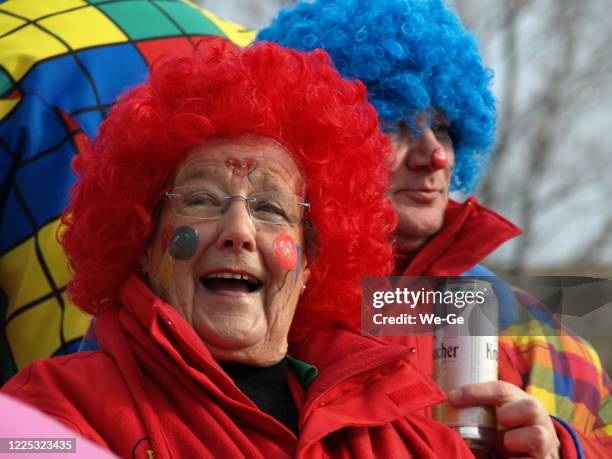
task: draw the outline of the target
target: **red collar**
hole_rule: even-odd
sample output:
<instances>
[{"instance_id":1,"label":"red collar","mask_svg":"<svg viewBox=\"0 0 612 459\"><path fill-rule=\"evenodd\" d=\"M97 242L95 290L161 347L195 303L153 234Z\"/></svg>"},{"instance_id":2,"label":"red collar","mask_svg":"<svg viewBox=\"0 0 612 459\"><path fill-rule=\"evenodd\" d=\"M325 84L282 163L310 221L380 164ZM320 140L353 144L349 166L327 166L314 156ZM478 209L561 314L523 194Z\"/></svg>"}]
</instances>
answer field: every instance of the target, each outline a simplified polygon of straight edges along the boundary
<instances>
[{"instance_id":1,"label":"red collar","mask_svg":"<svg viewBox=\"0 0 612 459\"><path fill-rule=\"evenodd\" d=\"M138 340L141 346L161 346L172 361L178 365L184 373L196 380L221 399L227 400L228 395L244 402L248 400L235 386L212 357L208 349L194 330L175 308L166 303L153 293L149 287L139 276L131 274L120 290L122 305L111 320L119 320L121 333L137 335L141 335ZM100 345L105 348L103 341L104 335L111 336L109 319L105 319L106 330L100 334ZM112 339L107 338L107 347L113 346ZM102 327L102 317L98 317L98 328Z\"/></svg>"},{"instance_id":2,"label":"red collar","mask_svg":"<svg viewBox=\"0 0 612 459\"><path fill-rule=\"evenodd\" d=\"M408 276L431 275L458 275L468 270L480 262L505 242L519 235L522 231L518 227L498 214L478 203L475 197L471 196L463 203L450 200L445 213L445 221L442 230L427 243L417 254L402 274Z\"/></svg>"},{"instance_id":3,"label":"red collar","mask_svg":"<svg viewBox=\"0 0 612 459\"><path fill-rule=\"evenodd\" d=\"M304 392L301 420L302 425L313 415L317 422L309 422L309 429L301 433L301 441L313 441L321 436L321 429L331 432L344 426L347 420L342 416L331 416L329 409L319 410L326 405L335 406L333 412L353 412L351 404L361 404L359 421L367 425L381 425L408 414L442 401L445 396L436 385L418 372L413 363L413 352L405 347L384 343L376 338L364 337L340 328L329 327L314 330L303 340L293 346L291 352L293 356L316 366L320 373ZM147 348L161 359L171 358L173 367L177 365L183 375L200 383L224 406L231 406L237 409L256 411L255 405L236 388L214 360L196 333L176 310L158 298L138 276L132 275L121 288L122 309L100 315L98 322L102 347L115 349L114 355L124 356L130 353L130 341ZM166 351L160 354L159 345ZM379 378L386 373L386 378Z\"/></svg>"}]
</instances>

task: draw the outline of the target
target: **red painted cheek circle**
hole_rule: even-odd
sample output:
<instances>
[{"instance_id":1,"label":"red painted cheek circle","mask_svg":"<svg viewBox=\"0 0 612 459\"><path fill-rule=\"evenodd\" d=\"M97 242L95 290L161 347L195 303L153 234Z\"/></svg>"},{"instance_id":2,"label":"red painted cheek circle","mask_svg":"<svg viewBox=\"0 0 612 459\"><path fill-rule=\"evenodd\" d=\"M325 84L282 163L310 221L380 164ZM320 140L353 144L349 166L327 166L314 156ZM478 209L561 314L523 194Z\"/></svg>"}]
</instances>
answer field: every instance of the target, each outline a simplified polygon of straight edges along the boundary
<instances>
[{"instance_id":1,"label":"red painted cheek circle","mask_svg":"<svg viewBox=\"0 0 612 459\"><path fill-rule=\"evenodd\" d=\"M292 238L286 234L277 236L274 242L274 252L280 266L286 270L295 270L297 259L297 251Z\"/></svg>"}]
</instances>

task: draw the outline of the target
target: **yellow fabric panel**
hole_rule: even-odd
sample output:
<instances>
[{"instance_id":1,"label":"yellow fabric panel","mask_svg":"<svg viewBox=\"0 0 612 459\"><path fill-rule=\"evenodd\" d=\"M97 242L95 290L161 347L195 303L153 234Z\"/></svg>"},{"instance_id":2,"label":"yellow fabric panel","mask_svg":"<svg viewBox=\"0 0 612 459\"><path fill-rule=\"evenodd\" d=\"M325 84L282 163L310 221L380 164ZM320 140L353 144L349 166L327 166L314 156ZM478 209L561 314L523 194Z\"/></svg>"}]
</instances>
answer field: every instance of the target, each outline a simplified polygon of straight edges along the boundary
<instances>
[{"instance_id":1,"label":"yellow fabric panel","mask_svg":"<svg viewBox=\"0 0 612 459\"><path fill-rule=\"evenodd\" d=\"M6 116L20 101L20 97L15 99L4 99L0 100L0 120Z\"/></svg>"},{"instance_id":2,"label":"yellow fabric panel","mask_svg":"<svg viewBox=\"0 0 612 459\"><path fill-rule=\"evenodd\" d=\"M35 20L43 16L54 14L69 9L81 6L86 5L86 2L82 0L10 0L0 5L0 10L10 12L22 17L32 20Z\"/></svg>"},{"instance_id":3,"label":"yellow fabric panel","mask_svg":"<svg viewBox=\"0 0 612 459\"><path fill-rule=\"evenodd\" d=\"M246 30L241 26L230 21L224 20L215 15L209 11L205 10L201 11L234 43L242 47L247 45L254 41L257 33L257 31Z\"/></svg>"},{"instance_id":4,"label":"yellow fabric panel","mask_svg":"<svg viewBox=\"0 0 612 459\"><path fill-rule=\"evenodd\" d=\"M54 297L19 314L7 324L5 328L9 345L15 359L17 368L22 368L35 359L48 358L50 351L58 349L61 344L59 331L61 324L61 309L56 298Z\"/></svg>"},{"instance_id":5,"label":"yellow fabric panel","mask_svg":"<svg viewBox=\"0 0 612 459\"><path fill-rule=\"evenodd\" d=\"M547 342L544 336L537 336L533 335L529 336L530 335L524 336L515 335L510 337L513 345L519 348L524 349L528 347L535 342L541 343L543 345L547 345Z\"/></svg>"},{"instance_id":6,"label":"yellow fabric panel","mask_svg":"<svg viewBox=\"0 0 612 459\"><path fill-rule=\"evenodd\" d=\"M61 287L67 284L71 277L66 256L56 237L57 229L60 223L59 218L43 227L39 232L39 243L43 256L46 261L52 276L57 286Z\"/></svg>"},{"instance_id":7,"label":"yellow fabric panel","mask_svg":"<svg viewBox=\"0 0 612 459\"><path fill-rule=\"evenodd\" d=\"M0 258L0 278L2 282L2 286L7 295L8 303L8 307L7 316L10 316L16 309L41 297L51 292L51 288L38 261L35 250L34 238L33 237L13 249Z\"/></svg>"},{"instance_id":8,"label":"yellow fabric panel","mask_svg":"<svg viewBox=\"0 0 612 459\"><path fill-rule=\"evenodd\" d=\"M89 326L91 320L91 316L85 313L71 302L70 302L66 293L62 295L64 299L65 308L63 325L62 323L64 336L66 341L70 341L82 337Z\"/></svg>"},{"instance_id":9,"label":"yellow fabric panel","mask_svg":"<svg viewBox=\"0 0 612 459\"><path fill-rule=\"evenodd\" d=\"M70 48L75 50L98 45L105 45L128 41L127 37L102 13L93 6L50 17L46 19L39 21L39 24L54 33L67 43Z\"/></svg>"},{"instance_id":10,"label":"yellow fabric panel","mask_svg":"<svg viewBox=\"0 0 612 459\"><path fill-rule=\"evenodd\" d=\"M583 340L583 350L587 358L595 365L598 370L602 369L603 366L600 357L597 352L590 343Z\"/></svg>"},{"instance_id":11,"label":"yellow fabric panel","mask_svg":"<svg viewBox=\"0 0 612 459\"><path fill-rule=\"evenodd\" d=\"M22 78L29 69L36 63L41 60L68 52L67 48L59 41L55 38L33 25L29 25L4 37L0 38L0 54L4 68L12 77L16 81Z\"/></svg>"},{"instance_id":12,"label":"yellow fabric panel","mask_svg":"<svg viewBox=\"0 0 612 459\"><path fill-rule=\"evenodd\" d=\"M18 314L6 326L7 339L18 369L22 368L34 359L45 358L60 347L60 326L67 342L81 337L88 328L91 318L68 300L66 293L62 295L65 306L63 321L61 323L61 307L55 297ZM7 316L9 316L20 307L50 293L51 289L38 261L34 247L34 236L4 255L0 260L0 277L8 298L9 309ZM56 234L59 223L59 218L40 229L38 235L39 245L56 284L60 288L66 285L71 276L65 255L56 238Z\"/></svg>"},{"instance_id":13,"label":"yellow fabric panel","mask_svg":"<svg viewBox=\"0 0 612 459\"><path fill-rule=\"evenodd\" d=\"M532 343L537 343L538 345L543 347L548 348L549 343L545 336L533 335L520 336L521 344L521 348L527 348L534 345Z\"/></svg>"},{"instance_id":14,"label":"yellow fabric panel","mask_svg":"<svg viewBox=\"0 0 612 459\"><path fill-rule=\"evenodd\" d=\"M549 415L555 415L557 414L555 398L555 394L549 392L539 387L528 385L525 392L527 392L535 397L542 402L546 410Z\"/></svg>"},{"instance_id":15,"label":"yellow fabric panel","mask_svg":"<svg viewBox=\"0 0 612 459\"><path fill-rule=\"evenodd\" d=\"M4 14L0 10L0 36L10 32L16 28L24 24L26 21Z\"/></svg>"}]
</instances>

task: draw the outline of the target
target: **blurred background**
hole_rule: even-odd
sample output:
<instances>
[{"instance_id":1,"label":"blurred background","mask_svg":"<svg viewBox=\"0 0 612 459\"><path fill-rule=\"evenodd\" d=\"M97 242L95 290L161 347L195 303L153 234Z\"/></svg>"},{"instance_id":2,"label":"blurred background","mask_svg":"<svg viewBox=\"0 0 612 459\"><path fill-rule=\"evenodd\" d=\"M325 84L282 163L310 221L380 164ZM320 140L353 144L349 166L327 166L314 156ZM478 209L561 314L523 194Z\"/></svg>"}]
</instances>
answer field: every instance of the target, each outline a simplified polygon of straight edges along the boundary
<instances>
[{"instance_id":1,"label":"blurred background","mask_svg":"<svg viewBox=\"0 0 612 459\"><path fill-rule=\"evenodd\" d=\"M609 13L610 0L591 0L584 2L569 0L506 0L500 3L481 0L455 0L448 2L456 8L466 26L478 36L485 62L496 71L494 90L498 101L499 115L496 145L489 173L475 194L480 200L523 228L523 236L505 245L484 263L499 273L518 275L581 275L612 278L612 127L612 17ZM222 17L253 30L268 24L279 8L296 2L285 0L200 0L199 4ZM586 338L598 349L608 373L612 373L612 339L609 334L612 323L612 303L581 318L581 328L591 330Z\"/></svg>"}]
</instances>

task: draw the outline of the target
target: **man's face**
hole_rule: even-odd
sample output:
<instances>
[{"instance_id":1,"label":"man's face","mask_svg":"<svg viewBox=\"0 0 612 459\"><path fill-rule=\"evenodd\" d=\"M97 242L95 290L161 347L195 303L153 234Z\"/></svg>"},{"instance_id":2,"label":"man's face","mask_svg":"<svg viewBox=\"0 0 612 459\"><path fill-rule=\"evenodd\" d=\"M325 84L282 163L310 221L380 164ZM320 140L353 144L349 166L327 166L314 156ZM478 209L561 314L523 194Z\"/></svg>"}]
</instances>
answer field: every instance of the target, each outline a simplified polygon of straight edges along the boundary
<instances>
[{"instance_id":1,"label":"man's face","mask_svg":"<svg viewBox=\"0 0 612 459\"><path fill-rule=\"evenodd\" d=\"M412 253L419 250L428 240L442 228L445 210L448 205L450 181L455 160L453 143L449 134L449 123L443 115L438 113L432 125L428 127L424 113L417 118L417 124L420 129L417 137L413 136L408 127L401 123L397 132L389 134L396 157L390 179L389 197L398 215L398 225L395 232L396 240L396 252L402 254ZM446 161L433 160L441 155L440 148L446 154Z\"/></svg>"}]
</instances>

